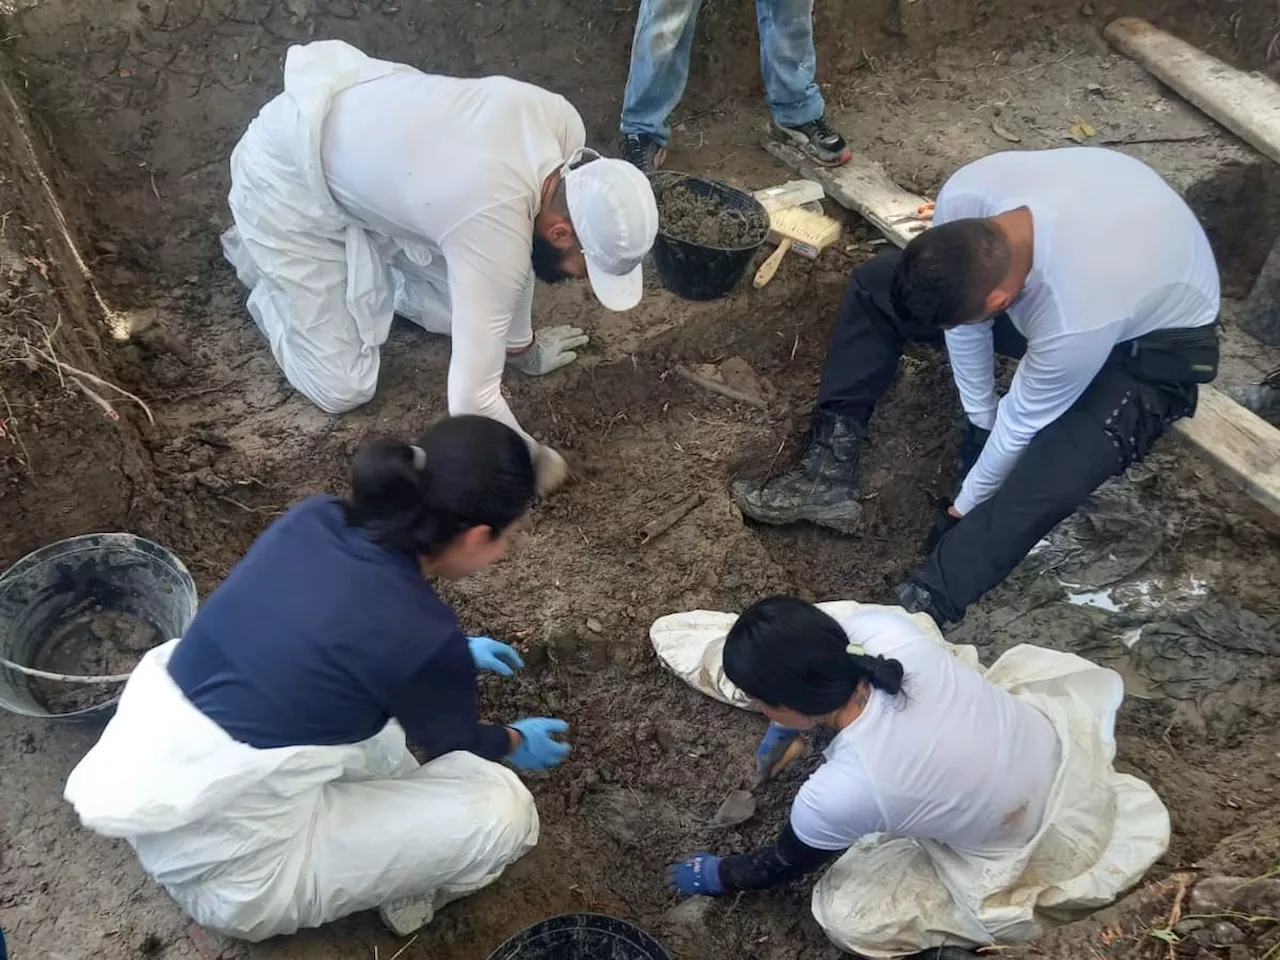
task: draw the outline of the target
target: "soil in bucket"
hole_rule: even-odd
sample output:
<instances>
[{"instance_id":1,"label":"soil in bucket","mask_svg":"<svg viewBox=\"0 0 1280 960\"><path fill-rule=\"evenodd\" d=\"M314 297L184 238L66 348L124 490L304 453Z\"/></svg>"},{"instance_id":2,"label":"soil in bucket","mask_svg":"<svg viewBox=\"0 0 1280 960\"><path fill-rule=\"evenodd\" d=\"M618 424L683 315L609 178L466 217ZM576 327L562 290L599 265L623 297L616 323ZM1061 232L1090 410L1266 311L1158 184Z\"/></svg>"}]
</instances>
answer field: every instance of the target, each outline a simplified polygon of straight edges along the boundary
<instances>
[{"instance_id":1,"label":"soil in bucket","mask_svg":"<svg viewBox=\"0 0 1280 960\"><path fill-rule=\"evenodd\" d=\"M704 246L725 249L735 249L756 244L760 238L759 218L753 211L731 208L717 194L703 195L682 184L675 184L664 192L660 209L659 227L662 232L677 239Z\"/></svg>"},{"instance_id":2,"label":"soil in bucket","mask_svg":"<svg viewBox=\"0 0 1280 960\"><path fill-rule=\"evenodd\" d=\"M134 615L117 612L104 612L94 606L79 613L66 616L43 650L36 667L45 671L80 676L103 676L128 674L134 669L142 655L161 640L158 627ZM52 714L66 714L89 708L113 699L120 693L120 684L82 684L33 678L32 685L36 698Z\"/></svg>"}]
</instances>

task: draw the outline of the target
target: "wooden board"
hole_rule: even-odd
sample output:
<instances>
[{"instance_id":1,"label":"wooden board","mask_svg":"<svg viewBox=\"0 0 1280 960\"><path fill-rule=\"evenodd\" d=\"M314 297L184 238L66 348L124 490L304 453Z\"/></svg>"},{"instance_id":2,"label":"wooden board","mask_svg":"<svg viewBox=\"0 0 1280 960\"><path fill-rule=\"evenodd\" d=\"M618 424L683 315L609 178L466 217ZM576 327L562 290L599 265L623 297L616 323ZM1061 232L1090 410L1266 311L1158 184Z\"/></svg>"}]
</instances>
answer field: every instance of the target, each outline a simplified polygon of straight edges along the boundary
<instances>
[{"instance_id":1,"label":"wooden board","mask_svg":"<svg viewBox=\"0 0 1280 960\"><path fill-rule=\"evenodd\" d=\"M1249 495L1275 513L1280 514L1280 431L1215 388L1205 385L1200 388L1198 409L1194 418L1179 421L1172 427L1181 440L1242 486Z\"/></svg>"},{"instance_id":2,"label":"wooden board","mask_svg":"<svg viewBox=\"0 0 1280 960\"><path fill-rule=\"evenodd\" d=\"M805 154L795 148L772 139L762 141L766 150L780 161L806 178L822 184L828 196L840 205L861 215L901 247L928 225L915 219L916 211L927 201L903 189L886 174L881 166L856 154L848 164L837 168L825 167L814 162Z\"/></svg>"},{"instance_id":3,"label":"wooden board","mask_svg":"<svg viewBox=\"0 0 1280 960\"><path fill-rule=\"evenodd\" d=\"M1280 162L1280 85L1263 76L1238 70L1139 18L1125 17L1114 21L1105 28L1104 35L1120 51L1130 57L1184 98L1271 159Z\"/></svg>"},{"instance_id":4,"label":"wooden board","mask_svg":"<svg viewBox=\"0 0 1280 960\"><path fill-rule=\"evenodd\" d=\"M1197 416L1176 422L1171 430L1187 445L1244 488L1257 501L1280 515L1280 431L1210 385L1201 386ZM857 156L845 167L830 168L817 165L795 148L769 140L764 148L787 166L822 185L830 199L863 216L900 247L928 226L914 219L917 209L928 201L901 188L886 175L881 165Z\"/></svg>"}]
</instances>

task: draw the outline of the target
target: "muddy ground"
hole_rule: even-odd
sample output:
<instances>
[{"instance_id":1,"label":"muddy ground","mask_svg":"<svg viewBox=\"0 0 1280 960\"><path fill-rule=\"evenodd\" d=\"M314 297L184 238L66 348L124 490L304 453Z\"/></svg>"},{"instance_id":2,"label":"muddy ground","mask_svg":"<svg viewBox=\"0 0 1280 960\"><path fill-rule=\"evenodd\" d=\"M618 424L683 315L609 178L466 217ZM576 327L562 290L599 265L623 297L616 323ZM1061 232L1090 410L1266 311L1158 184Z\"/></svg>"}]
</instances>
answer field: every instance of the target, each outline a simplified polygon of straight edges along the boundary
<instances>
[{"instance_id":1,"label":"muddy ground","mask_svg":"<svg viewBox=\"0 0 1280 960\"><path fill-rule=\"evenodd\" d=\"M336 35L382 56L459 73L506 72L560 89L581 109L594 142L611 147L635 5L586 2L403 5L384 0L22 0L8 13L0 49L17 102L0 110L7 150L0 183L3 429L0 445L0 564L61 536L121 528L163 541L184 557L206 597L268 521L301 495L342 489L347 458L365 436L412 433L442 413L447 344L405 324L392 333L374 403L341 419L325 416L291 393L242 308L242 294L219 255L229 150L251 115L280 87L279 60L289 42ZM544 380L507 378L513 407L527 428L573 457L579 482L538 509L531 537L511 561L449 591L468 628L518 642L537 664L516 681L485 681L485 708L495 719L545 712L569 718L576 752L561 770L529 777L544 823L542 844L489 890L451 906L401 954L405 960L482 958L518 928L553 913L592 909L625 917L662 936L676 957L836 958L807 912L807 884L714 905L693 932L664 928L663 864L690 849L741 850L768 837L782 820L799 771L770 786L756 821L717 835L705 823L748 765L762 722L697 697L654 664L645 631L657 615L697 607L733 610L768 592L878 600L911 563L935 496L950 489L957 409L945 363L925 350L912 353L874 423L861 537L745 526L725 494L734 475L785 469L801 441L829 327L849 269L878 250L878 237L853 223L816 264L789 257L770 286L702 305L677 300L653 285L639 310L607 315L580 286L538 291L535 322L584 325L594 341L576 366ZM1171 442L1083 522L1074 583L1115 587L1111 600L1083 593L1068 603L1057 578L1030 569L985 600L958 632L990 656L1022 640L1084 650L1124 671L1133 692L1119 723L1120 766L1152 781L1173 812L1174 840L1153 881L1214 855L1207 869L1247 878L1274 870L1280 847L1271 825L1280 806L1274 618L1280 614L1276 523ZM1118 9L1105 2L841 2L818 9L820 70L834 122L905 185L928 194L957 165L998 148L1056 146L1081 128L1150 162L1186 193L1211 230L1230 297L1243 296L1280 228L1280 185L1271 166L1104 47L1097 31ZM252 957L258 960L388 958L403 946L367 915L250 949L201 936L140 873L126 845L83 834L59 796L67 773L96 737L96 730L0 717L0 919L17 959ZM669 164L756 189L790 177L756 146L763 124L749 3L719 0L706 9ZM1149 888L1117 919L1074 927L1039 949L1046 957L1261 957L1270 947L1261 928L1234 945L1153 939L1175 906L1177 883ZM1127 6L1244 65L1273 70L1276 25L1270 3L1143 2ZM674 367L743 371L767 379L768 409L736 404L673 376ZM32 346L134 392L150 410L104 388L117 422ZM1233 336L1224 378L1241 380L1274 366L1275 356ZM705 501L668 532L641 547L643 526L696 491ZM51 198L69 221L64 237Z\"/></svg>"}]
</instances>

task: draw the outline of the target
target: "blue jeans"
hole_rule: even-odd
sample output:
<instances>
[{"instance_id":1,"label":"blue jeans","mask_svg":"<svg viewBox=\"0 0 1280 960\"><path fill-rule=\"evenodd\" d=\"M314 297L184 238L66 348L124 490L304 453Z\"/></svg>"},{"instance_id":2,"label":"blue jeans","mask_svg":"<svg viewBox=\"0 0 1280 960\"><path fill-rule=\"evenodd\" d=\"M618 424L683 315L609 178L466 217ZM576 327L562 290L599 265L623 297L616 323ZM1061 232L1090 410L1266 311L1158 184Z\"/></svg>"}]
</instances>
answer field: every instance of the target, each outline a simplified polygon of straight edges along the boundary
<instances>
[{"instance_id":1,"label":"blue jeans","mask_svg":"<svg viewBox=\"0 0 1280 960\"><path fill-rule=\"evenodd\" d=\"M630 72L625 93L620 129L624 135L645 134L665 144L670 135L669 117L682 96L688 77L691 48L700 0L641 0L631 55ZM816 59L812 23L813 0L756 0L761 64L768 106L774 119L783 126L797 126L820 118L825 112L824 100L815 82Z\"/></svg>"}]
</instances>

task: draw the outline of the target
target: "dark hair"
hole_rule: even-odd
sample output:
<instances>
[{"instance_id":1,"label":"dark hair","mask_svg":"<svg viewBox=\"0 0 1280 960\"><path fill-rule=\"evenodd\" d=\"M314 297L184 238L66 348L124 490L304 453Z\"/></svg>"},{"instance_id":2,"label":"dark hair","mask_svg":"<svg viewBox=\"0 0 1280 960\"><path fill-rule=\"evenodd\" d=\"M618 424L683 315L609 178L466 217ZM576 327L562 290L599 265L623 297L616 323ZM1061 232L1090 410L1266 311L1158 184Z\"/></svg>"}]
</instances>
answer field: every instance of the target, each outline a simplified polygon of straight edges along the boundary
<instances>
[{"instance_id":1,"label":"dark hair","mask_svg":"<svg viewBox=\"0 0 1280 960\"><path fill-rule=\"evenodd\" d=\"M567 279L569 275L563 268L564 251L557 248L535 232L532 241L531 257L532 265L536 277L543 282L552 285Z\"/></svg>"},{"instance_id":2,"label":"dark hair","mask_svg":"<svg viewBox=\"0 0 1280 960\"><path fill-rule=\"evenodd\" d=\"M890 294L894 310L905 324L919 331L931 333L984 318L986 299L1007 275L1012 258L1004 235L986 219L961 219L937 226L916 236L906 247L892 279Z\"/></svg>"},{"instance_id":3,"label":"dark hair","mask_svg":"<svg viewBox=\"0 0 1280 960\"><path fill-rule=\"evenodd\" d=\"M904 674L901 662L877 656L850 654L847 649L850 642L842 627L830 616L810 604L795 598L779 596L759 600L740 616L729 631L722 656L726 676L747 695L772 707L787 707L809 717L819 717L840 709L848 702L861 680L892 695L901 694Z\"/></svg>"},{"instance_id":4,"label":"dark hair","mask_svg":"<svg viewBox=\"0 0 1280 960\"><path fill-rule=\"evenodd\" d=\"M413 444L387 439L376 439L363 446L354 457L351 469L351 495L345 506L347 524L363 529L371 540L387 547L429 557L439 553L462 532L477 526L489 526L496 536L526 513L535 495L535 472L529 449L520 435L503 423L481 416L456 416L435 423Z\"/></svg>"}]
</instances>

